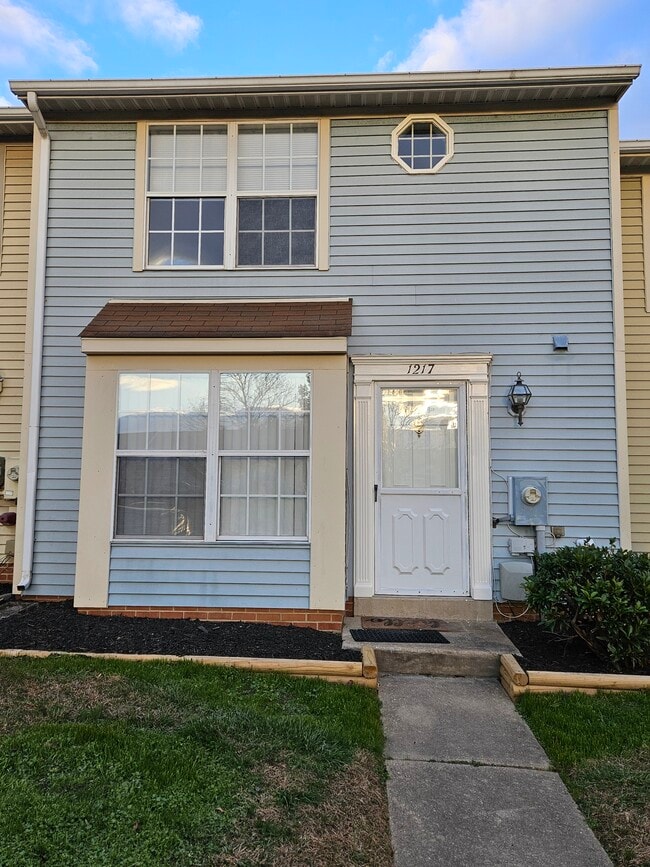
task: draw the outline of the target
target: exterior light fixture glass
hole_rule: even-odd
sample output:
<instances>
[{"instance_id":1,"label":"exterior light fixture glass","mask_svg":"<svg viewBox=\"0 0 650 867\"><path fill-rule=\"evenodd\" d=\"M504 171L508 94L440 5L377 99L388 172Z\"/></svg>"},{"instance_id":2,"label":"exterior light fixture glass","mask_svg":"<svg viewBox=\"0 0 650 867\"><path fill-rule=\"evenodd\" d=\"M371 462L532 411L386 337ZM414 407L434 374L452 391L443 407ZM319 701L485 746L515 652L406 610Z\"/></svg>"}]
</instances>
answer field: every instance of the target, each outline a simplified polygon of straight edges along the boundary
<instances>
[{"instance_id":1,"label":"exterior light fixture glass","mask_svg":"<svg viewBox=\"0 0 650 867\"><path fill-rule=\"evenodd\" d=\"M532 396L531 390L522 379L521 371L517 371L517 381L509 388L508 397L512 413L517 416L519 426L523 426L523 413Z\"/></svg>"}]
</instances>

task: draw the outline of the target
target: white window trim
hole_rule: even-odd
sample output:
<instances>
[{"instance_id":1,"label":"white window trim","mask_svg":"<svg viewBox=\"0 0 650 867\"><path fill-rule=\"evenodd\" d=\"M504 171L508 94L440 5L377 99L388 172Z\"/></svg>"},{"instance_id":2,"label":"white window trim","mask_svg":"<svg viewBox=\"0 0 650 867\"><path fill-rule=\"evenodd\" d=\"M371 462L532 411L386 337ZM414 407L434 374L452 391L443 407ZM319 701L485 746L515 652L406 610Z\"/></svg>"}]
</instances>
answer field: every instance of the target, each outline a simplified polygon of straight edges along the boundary
<instances>
[{"instance_id":1,"label":"white window trim","mask_svg":"<svg viewBox=\"0 0 650 867\"><path fill-rule=\"evenodd\" d=\"M393 129L391 136L391 156L401 169L410 174L435 174L450 160L454 153L454 130L439 116L434 114L420 115L413 114L406 117L398 126ZM447 153L434 167L423 169L416 169L407 165L398 154L398 148L399 136L411 125L415 123L428 123L432 123L440 129L447 137Z\"/></svg>"},{"instance_id":2,"label":"white window trim","mask_svg":"<svg viewBox=\"0 0 650 867\"><path fill-rule=\"evenodd\" d=\"M220 271L227 270L248 271L255 270L272 271L329 270L329 234L330 118L305 117L301 118L206 120L176 121L172 119L154 122L142 121L137 123L136 148L133 271ZM149 129L156 126L206 125L210 123L227 127L228 142L227 157L227 189L225 195L205 195L205 197L225 198L224 229L224 265L209 265L155 266L147 264L148 232L148 211L147 202L150 196L147 189ZM307 191L293 190L287 193L279 191L237 191L237 128L244 125L283 124L288 123L312 123L317 125L318 146L317 189ZM236 265L237 232L237 200L243 197L316 197L315 263L310 265ZM166 194L158 193L157 197L201 197L198 193Z\"/></svg>"},{"instance_id":3,"label":"white window trim","mask_svg":"<svg viewBox=\"0 0 650 867\"><path fill-rule=\"evenodd\" d=\"M110 536L111 543L142 544L161 542L177 543L185 545L213 543L277 544L309 544L311 540L312 488L313 390L310 395L309 430L309 449L284 452L277 450L223 450L219 448L219 413L220 399L219 386L221 374L239 372L236 368L221 368L202 371L191 371L195 373L205 373L209 376L208 395L208 422L206 450L173 450L121 449L117 448L119 421L119 384L121 374L138 375L151 374L151 370L127 370L119 371L116 378L114 445L113 454L112 510ZM204 506L204 531L202 536L133 536L116 534L118 493L117 488L117 466L119 457L143 457L206 458L206 484ZM219 534L219 521L221 473L221 456L244 457L306 457L308 462L306 504L306 536L232 536ZM257 373L309 373L313 389L314 370L288 370L250 371Z\"/></svg>"}]
</instances>

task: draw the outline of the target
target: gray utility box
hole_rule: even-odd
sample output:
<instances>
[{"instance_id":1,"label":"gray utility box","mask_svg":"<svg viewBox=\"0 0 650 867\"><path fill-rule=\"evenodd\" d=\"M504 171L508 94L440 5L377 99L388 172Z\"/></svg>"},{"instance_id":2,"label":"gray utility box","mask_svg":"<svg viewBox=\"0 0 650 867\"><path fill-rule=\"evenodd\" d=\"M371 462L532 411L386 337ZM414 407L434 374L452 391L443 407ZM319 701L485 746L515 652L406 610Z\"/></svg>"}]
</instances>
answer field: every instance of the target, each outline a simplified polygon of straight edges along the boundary
<instances>
[{"instance_id":1,"label":"gray utility box","mask_svg":"<svg viewBox=\"0 0 650 867\"><path fill-rule=\"evenodd\" d=\"M501 597L505 600L510 601L525 601L525 594L523 586L523 581L525 577L532 575L533 571L533 567L530 560L520 558L502 561L499 566L500 586Z\"/></svg>"},{"instance_id":2,"label":"gray utility box","mask_svg":"<svg viewBox=\"0 0 650 867\"><path fill-rule=\"evenodd\" d=\"M520 526L535 526L548 524L547 477L519 476L509 476L509 509L513 524Z\"/></svg>"}]
</instances>

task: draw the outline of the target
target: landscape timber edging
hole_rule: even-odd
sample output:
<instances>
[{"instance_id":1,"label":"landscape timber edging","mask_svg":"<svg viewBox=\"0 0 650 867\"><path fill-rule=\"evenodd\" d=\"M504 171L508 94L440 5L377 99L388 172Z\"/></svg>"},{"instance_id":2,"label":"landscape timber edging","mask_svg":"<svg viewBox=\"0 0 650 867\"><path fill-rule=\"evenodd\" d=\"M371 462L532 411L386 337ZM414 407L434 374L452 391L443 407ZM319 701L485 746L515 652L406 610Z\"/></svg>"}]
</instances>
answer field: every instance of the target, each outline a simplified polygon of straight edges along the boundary
<instances>
[{"instance_id":1,"label":"landscape timber edging","mask_svg":"<svg viewBox=\"0 0 650 867\"><path fill-rule=\"evenodd\" d=\"M513 701L525 693L552 693L577 691L589 694L594 694L599 691L621 692L633 690L650 690L650 676L595 673L582 673L524 670L512 654L502 654L500 658L500 680L505 690Z\"/></svg>"},{"instance_id":2,"label":"landscape timber edging","mask_svg":"<svg viewBox=\"0 0 650 867\"><path fill-rule=\"evenodd\" d=\"M80 656L99 659L146 662L191 662L214 666L229 667L259 672L276 672L302 677L313 677L331 682L358 685L377 689L377 669L375 656L373 648L363 648L361 662L326 660L281 659L244 657L228 657L192 655L140 654L85 652L73 652L52 650L0 649L0 658L11 658L22 657L45 658L51 656Z\"/></svg>"}]
</instances>

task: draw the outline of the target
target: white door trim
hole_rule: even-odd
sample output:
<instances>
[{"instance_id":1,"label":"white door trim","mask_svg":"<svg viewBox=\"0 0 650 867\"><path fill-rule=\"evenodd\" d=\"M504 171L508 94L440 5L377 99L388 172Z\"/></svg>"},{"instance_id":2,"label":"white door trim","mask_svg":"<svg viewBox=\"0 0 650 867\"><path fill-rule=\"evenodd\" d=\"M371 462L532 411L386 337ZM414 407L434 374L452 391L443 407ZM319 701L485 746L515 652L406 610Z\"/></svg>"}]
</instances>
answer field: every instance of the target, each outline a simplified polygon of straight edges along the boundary
<instances>
[{"instance_id":1,"label":"white door trim","mask_svg":"<svg viewBox=\"0 0 650 867\"><path fill-rule=\"evenodd\" d=\"M374 498L377 460L377 429L376 420L377 384L406 383L416 384L427 380L464 384L467 392L467 439L469 574L471 598L478 600L492 600L491 515L489 457L489 421L488 376L491 355L473 355L414 357L380 356L352 357L354 373L354 593L358 598L375 596L375 533L376 514Z\"/></svg>"}]
</instances>

